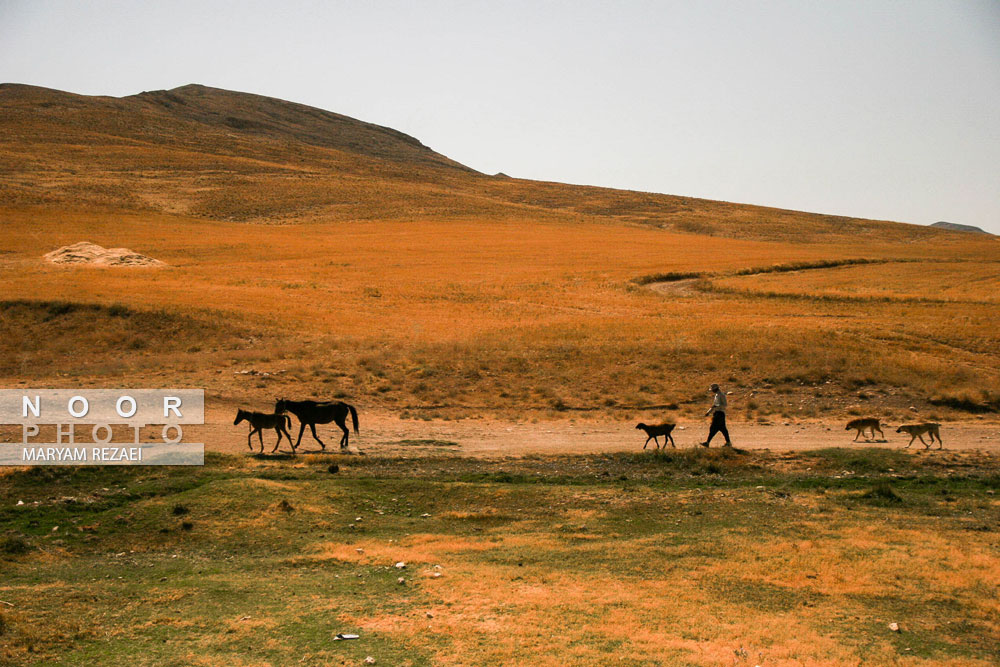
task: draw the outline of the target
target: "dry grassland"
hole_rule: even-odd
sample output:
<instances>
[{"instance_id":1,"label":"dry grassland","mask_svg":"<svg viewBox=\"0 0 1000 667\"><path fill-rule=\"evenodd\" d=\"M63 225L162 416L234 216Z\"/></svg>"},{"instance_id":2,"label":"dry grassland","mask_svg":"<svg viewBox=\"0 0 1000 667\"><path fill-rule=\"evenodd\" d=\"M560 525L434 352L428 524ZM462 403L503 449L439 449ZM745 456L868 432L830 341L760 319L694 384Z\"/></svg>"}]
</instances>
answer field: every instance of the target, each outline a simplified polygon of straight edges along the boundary
<instances>
[{"instance_id":1,"label":"dry grassland","mask_svg":"<svg viewBox=\"0 0 1000 667\"><path fill-rule=\"evenodd\" d=\"M774 414L808 417L873 410L892 419L914 405L940 419L996 409L1000 345L991 285L998 279L994 243L958 238L947 243L868 244L862 254L849 244L801 244L706 237L604 223L546 223L535 221L368 222L282 225L247 225L156 214L107 214L87 210L57 214L7 209L0 218L8 234L0 264L6 300L98 304L165 319L158 329L98 311L102 324L50 315L25 319L6 306L3 372L8 381L52 380L65 376L101 382L129 373L160 373L165 379L208 387L212 394L260 402L279 394L349 397L362 405L402 411L440 407L440 414L559 412L568 409L613 413L657 405L697 411L709 381L721 381L737 393L734 407L745 417ZM46 251L84 239L103 245L125 245L170 264L163 269L105 269L48 266L40 258ZM756 267L858 258L906 261L727 277ZM658 293L633 281L648 274L710 274L683 294ZM269 379L234 377L234 370L285 371ZM176 336L162 336L163 326L177 328ZM189 332L180 321L198 321Z\"/></svg>"}]
</instances>

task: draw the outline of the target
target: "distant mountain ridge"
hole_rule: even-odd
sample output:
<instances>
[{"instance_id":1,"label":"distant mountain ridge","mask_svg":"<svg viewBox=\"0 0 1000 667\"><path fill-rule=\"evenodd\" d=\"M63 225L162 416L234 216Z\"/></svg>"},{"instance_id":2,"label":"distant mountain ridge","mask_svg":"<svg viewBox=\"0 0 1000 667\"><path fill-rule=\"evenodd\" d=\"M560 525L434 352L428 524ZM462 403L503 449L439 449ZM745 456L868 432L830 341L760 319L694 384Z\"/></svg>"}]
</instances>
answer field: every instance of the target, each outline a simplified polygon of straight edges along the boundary
<instances>
[{"instance_id":1,"label":"distant mountain ridge","mask_svg":"<svg viewBox=\"0 0 1000 667\"><path fill-rule=\"evenodd\" d=\"M472 170L431 150L415 138L393 129L365 122L339 114L275 98L190 84L170 90L149 91L121 98L81 95L20 84L0 84L0 108L6 113L40 113L50 119L71 122L74 116L86 118L90 126L86 129L142 138L152 134L158 141L168 140L168 135L158 131L166 120L200 124L207 131L220 131L281 140L295 140L311 146L331 148L382 159L438 165L468 171ZM95 111L103 114L104 118L95 117Z\"/></svg>"},{"instance_id":2,"label":"distant mountain ridge","mask_svg":"<svg viewBox=\"0 0 1000 667\"><path fill-rule=\"evenodd\" d=\"M976 226L949 222L945 221L939 221L930 225L930 227L952 231L992 235L990 233Z\"/></svg>"},{"instance_id":3,"label":"distant mountain ridge","mask_svg":"<svg viewBox=\"0 0 1000 667\"><path fill-rule=\"evenodd\" d=\"M270 97L191 84L170 90L150 91L124 97L88 96L23 84L0 84L0 207L49 207L61 211L92 207L113 211L148 211L225 221L282 222L389 220L539 221L571 224L582 221L644 226L693 234L810 243L836 238L908 239L954 237L931 227L811 213L673 195L484 175L433 150L403 132L328 111Z\"/></svg>"}]
</instances>

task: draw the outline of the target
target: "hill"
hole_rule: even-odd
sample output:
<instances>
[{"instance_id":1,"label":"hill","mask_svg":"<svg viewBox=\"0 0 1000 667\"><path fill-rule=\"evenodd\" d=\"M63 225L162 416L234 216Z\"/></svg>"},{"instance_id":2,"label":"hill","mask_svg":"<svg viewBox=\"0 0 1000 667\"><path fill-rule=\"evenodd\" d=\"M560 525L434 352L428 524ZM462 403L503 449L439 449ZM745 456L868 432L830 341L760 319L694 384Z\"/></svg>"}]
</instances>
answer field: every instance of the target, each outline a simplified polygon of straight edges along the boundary
<instances>
[{"instance_id":1,"label":"hill","mask_svg":"<svg viewBox=\"0 0 1000 667\"><path fill-rule=\"evenodd\" d=\"M995 238L912 225L851 219L673 196L487 176L466 168L399 132L279 100L194 86L122 98L90 97L9 84L0 88L0 254L0 379L6 383L119 382L123 376L203 388L220 403L265 406L278 395L349 398L366 409L421 416L609 414L648 422L701 413L708 383L722 381L732 390L731 409L744 420L827 418L832 415L875 414L888 419L934 418L1000 412L1000 345L994 325L1000 272ZM43 256L81 241L162 261L160 268L51 264Z\"/></svg>"},{"instance_id":2,"label":"hill","mask_svg":"<svg viewBox=\"0 0 1000 667\"><path fill-rule=\"evenodd\" d=\"M219 220L267 222L452 219L467 218L502 220L533 218L552 221L599 220L726 237L820 241L831 237L932 238L941 233L926 227L806 213L677 196L543 182L480 174L434 151L404 133L323 110L262 96L194 85L118 98L80 95L21 84L0 84L0 195L6 203L22 206L95 207L112 210L165 212Z\"/></svg>"},{"instance_id":3,"label":"hill","mask_svg":"<svg viewBox=\"0 0 1000 667\"><path fill-rule=\"evenodd\" d=\"M932 227L952 231L965 232L970 233L989 234L988 232L976 226L948 222L946 221L940 221L929 225Z\"/></svg>"}]
</instances>

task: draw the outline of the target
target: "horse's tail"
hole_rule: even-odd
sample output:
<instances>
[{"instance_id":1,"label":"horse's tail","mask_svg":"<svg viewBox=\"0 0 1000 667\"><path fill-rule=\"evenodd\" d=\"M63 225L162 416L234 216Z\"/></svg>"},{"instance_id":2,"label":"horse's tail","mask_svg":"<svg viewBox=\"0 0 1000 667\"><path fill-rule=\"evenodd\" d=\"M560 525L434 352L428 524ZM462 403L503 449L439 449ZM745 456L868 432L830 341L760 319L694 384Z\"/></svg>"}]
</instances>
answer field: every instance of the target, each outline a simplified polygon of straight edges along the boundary
<instances>
[{"instance_id":1,"label":"horse's tail","mask_svg":"<svg viewBox=\"0 0 1000 667\"><path fill-rule=\"evenodd\" d=\"M352 418L354 431L357 434L359 431L359 425L357 412L354 406L345 403L349 410Z\"/></svg>"}]
</instances>

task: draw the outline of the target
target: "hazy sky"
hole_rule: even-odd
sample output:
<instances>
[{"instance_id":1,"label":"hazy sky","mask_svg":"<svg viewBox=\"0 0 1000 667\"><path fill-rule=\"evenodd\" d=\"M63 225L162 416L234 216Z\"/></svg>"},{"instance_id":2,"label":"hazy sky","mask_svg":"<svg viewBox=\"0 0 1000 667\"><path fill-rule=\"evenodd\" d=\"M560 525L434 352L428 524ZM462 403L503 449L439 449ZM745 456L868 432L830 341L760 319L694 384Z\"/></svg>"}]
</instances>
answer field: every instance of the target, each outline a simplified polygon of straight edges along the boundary
<instances>
[{"instance_id":1,"label":"hazy sky","mask_svg":"<svg viewBox=\"0 0 1000 667\"><path fill-rule=\"evenodd\" d=\"M481 171L529 178L609 186L925 224L939 220L975 224L1000 234L1000 4L997 0L774 2L622 2L473 2L214 2L210 0L147 2L0 0L0 80L34 84L87 94L124 95L194 83L263 94L312 105L403 130L439 152Z\"/></svg>"}]
</instances>

